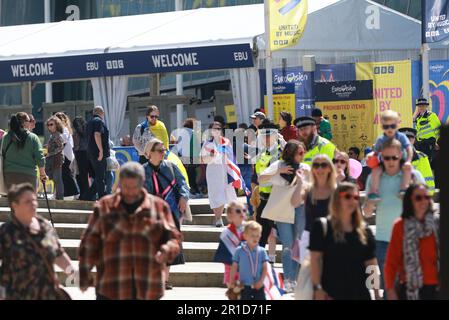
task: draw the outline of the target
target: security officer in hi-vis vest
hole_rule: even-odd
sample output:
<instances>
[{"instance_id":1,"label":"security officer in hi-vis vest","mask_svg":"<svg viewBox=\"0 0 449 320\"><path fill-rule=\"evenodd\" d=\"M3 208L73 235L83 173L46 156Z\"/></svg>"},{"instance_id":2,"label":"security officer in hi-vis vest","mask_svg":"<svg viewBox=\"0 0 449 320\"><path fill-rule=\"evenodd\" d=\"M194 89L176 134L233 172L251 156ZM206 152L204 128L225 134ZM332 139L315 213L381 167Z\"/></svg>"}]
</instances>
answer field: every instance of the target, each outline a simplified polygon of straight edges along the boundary
<instances>
[{"instance_id":1,"label":"security officer in hi-vis vest","mask_svg":"<svg viewBox=\"0 0 449 320\"><path fill-rule=\"evenodd\" d=\"M328 140L318 135L317 126L315 121L312 117L305 116L297 118L294 123L298 130L298 136L299 140L303 142L307 149L303 162L311 166L312 161L315 156L319 154L325 154L331 159L333 159L336 148L334 144Z\"/></svg>"},{"instance_id":2,"label":"security officer in hi-vis vest","mask_svg":"<svg viewBox=\"0 0 449 320\"><path fill-rule=\"evenodd\" d=\"M433 171L432 171L428 156L424 153L413 148L413 154L412 163L413 167L421 173L424 178L427 185L431 194L433 194L435 190L435 181ZM408 138L411 144L414 145L417 133L417 130L412 128L402 128L398 131L405 134Z\"/></svg>"},{"instance_id":3,"label":"security officer in hi-vis vest","mask_svg":"<svg viewBox=\"0 0 449 320\"><path fill-rule=\"evenodd\" d=\"M436 114L428 110L429 102L425 99L421 98L416 101L417 110L417 114L414 119L414 123L417 131L416 140L416 149L425 153L429 157L429 161L432 162L433 155L436 143L438 139L440 134L440 130L441 122Z\"/></svg>"}]
</instances>

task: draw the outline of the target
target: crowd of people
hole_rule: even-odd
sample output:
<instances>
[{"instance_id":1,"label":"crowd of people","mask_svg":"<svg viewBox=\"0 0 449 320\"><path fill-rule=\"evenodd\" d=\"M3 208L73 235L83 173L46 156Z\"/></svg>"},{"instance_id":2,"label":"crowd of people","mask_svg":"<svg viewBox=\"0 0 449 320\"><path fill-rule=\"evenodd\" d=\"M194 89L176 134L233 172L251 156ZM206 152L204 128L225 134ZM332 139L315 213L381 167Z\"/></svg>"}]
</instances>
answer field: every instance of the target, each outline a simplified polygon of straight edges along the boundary
<instances>
[{"instance_id":1,"label":"crowd of people","mask_svg":"<svg viewBox=\"0 0 449 320\"><path fill-rule=\"evenodd\" d=\"M435 187L431 165L435 160L438 139L430 139L416 128L399 128L399 116L393 111L385 111L381 117L383 133L360 160L360 148L352 147L346 152L333 144L331 127L318 108L311 115L295 119L287 112L279 113L279 124L269 120L261 109L255 110L250 126L240 125L236 131L244 134L244 140L229 140L223 132L227 124L220 116L215 118L200 149L195 151L194 139L198 139L192 118L185 121L183 133L174 137L176 148L169 149L170 138L156 106L149 106L144 121L137 126L132 137L123 137L122 144L133 144L140 156L139 162L128 162L120 168L118 189L111 193L108 171L111 149L108 129L105 124L103 107L94 107L92 120L74 119L72 124L65 113L57 113L45 122L50 134L45 156L39 138L31 132L31 116L20 112L11 118L10 129L2 138L3 171L13 219L0 227L1 280L8 298L55 299L55 282L44 271L39 276L37 270L55 262L70 274L74 272L52 226L36 215L36 191L37 173L44 184L48 176L54 181L56 199L77 195L83 200L97 200L79 248L79 284L82 291L95 282L97 299L158 299L169 288L169 265L185 263L182 248L181 226L189 211L189 200L201 187L197 175L203 174L216 227L225 226L222 216L225 209L228 224L222 232L214 261L224 263L224 283L243 300L264 300L266 296L266 279L274 270L277 237L282 245L283 291L311 290L315 299L433 299L438 295L439 237L439 216L433 206L432 197ZM39 240L46 255L17 253L14 244L22 240L31 252ZM418 100L417 121L426 116L432 118L424 100ZM299 287L297 280L305 276L308 267L311 286ZM169 159L172 152L182 159L188 170ZM364 168L356 176L352 176L353 160ZM365 221L375 213L375 229ZM22 259L36 259L37 268L25 263ZM238 190L247 197L245 204L238 200ZM91 279L90 269L97 267L96 280ZM366 190L366 200L362 203L359 190ZM28 279L32 271L36 277Z\"/></svg>"}]
</instances>

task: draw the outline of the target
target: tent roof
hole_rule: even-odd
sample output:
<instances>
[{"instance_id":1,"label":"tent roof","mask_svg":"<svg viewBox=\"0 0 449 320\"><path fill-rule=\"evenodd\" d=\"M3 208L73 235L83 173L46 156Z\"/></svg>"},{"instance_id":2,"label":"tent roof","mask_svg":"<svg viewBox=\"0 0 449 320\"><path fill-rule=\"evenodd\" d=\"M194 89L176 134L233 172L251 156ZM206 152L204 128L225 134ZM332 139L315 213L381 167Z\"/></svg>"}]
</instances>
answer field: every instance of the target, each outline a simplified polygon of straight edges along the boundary
<instances>
[{"instance_id":1,"label":"tent roof","mask_svg":"<svg viewBox=\"0 0 449 320\"><path fill-rule=\"evenodd\" d=\"M421 44L421 22L408 16L370 0L338 0L309 14L306 29L303 36L298 45L282 50L333 51L389 50L400 50L419 49ZM258 43L261 49L265 47L263 39L259 36ZM374 12L378 12L378 22L369 18L377 16ZM280 56L283 51L279 51Z\"/></svg>"},{"instance_id":2,"label":"tent roof","mask_svg":"<svg viewBox=\"0 0 449 320\"><path fill-rule=\"evenodd\" d=\"M254 66L251 48L255 36L264 33L264 5L245 5L140 15L73 21L63 21L53 23L0 27L0 83L27 81L44 81L88 78L104 76L193 71L250 67Z\"/></svg>"},{"instance_id":3,"label":"tent roof","mask_svg":"<svg viewBox=\"0 0 449 320\"><path fill-rule=\"evenodd\" d=\"M170 12L73 21L63 21L53 23L0 27L0 60L46 57L101 53L107 52L120 52L134 50L146 50L234 44L252 43L253 37L264 32L263 17L263 5L246 5ZM251 23L251 20L260 20L259 23Z\"/></svg>"}]
</instances>

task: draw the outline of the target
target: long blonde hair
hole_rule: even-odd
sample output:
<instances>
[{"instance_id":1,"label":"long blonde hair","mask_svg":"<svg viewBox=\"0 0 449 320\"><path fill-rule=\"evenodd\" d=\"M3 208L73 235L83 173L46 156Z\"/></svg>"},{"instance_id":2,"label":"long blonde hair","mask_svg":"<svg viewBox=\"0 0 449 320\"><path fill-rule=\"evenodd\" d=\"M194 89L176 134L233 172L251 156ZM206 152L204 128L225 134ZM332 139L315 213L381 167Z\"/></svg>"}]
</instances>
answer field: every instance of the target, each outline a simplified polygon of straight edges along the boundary
<instances>
[{"instance_id":1,"label":"long blonde hair","mask_svg":"<svg viewBox=\"0 0 449 320\"><path fill-rule=\"evenodd\" d=\"M341 220L341 192L356 191L358 194L358 187L352 183L344 182L339 184L333 193L331 200L329 204L329 216L335 242L340 243L345 242L345 234ZM363 219L360 207L359 205L352 214L351 221L352 225L358 236L358 237L362 244L366 245L367 243L366 224Z\"/></svg>"},{"instance_id":2,"label":"long blonde hair","mask_svg":"<svg viewBox=\"0 0 449 320\"><path fill-rule=\"evenodd\" d=\"M319 154L314 157L312 161L312 166L313 168L313 164L317 162L318 160L322 160L327 163L331 171L328 175L327 182L327 188L332 192L334 191L337 185L337 175L335 167L332 162L330 158L326 155L322 154ZM315 191L316 188L318 183L312 169L311 179L311 183L307 192L311 194L311 200L313 204L316 204L316 200Z\"/></svg>"},{"instance_id":3,"label":"long blonde hair","mask_svg":"<svg viewBox=\"0 0 449 320\"><path fill-rule=\"evenodd\" d=\"M64 126L65 127L66 127L71 135L73 135L73 130L72 128L70 119L65 113L61 112L58 112L54 115L59 118Z\"/></svg>"}]
</instances>

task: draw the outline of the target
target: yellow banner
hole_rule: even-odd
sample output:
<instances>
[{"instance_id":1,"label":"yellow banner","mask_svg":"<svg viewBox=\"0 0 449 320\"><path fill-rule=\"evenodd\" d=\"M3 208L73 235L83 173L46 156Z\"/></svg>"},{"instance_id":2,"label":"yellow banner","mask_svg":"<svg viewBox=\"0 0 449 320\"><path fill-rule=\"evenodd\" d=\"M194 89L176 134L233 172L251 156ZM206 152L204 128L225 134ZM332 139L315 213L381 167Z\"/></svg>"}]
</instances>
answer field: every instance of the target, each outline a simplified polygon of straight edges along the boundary
<instances>
[{"instance_id":1,"label":"yellow banner","mask_svg":"<svg viewBox=\"0 0 449 320\"><path fill-rule=\"evenodd\" d=\"M380 123L380 113L386 110L394 110L400 114L401 122L400 127L413 127L413 121L412 117L413 113L412 98L411 63L409 59L403 61L382 62L370 63L356 63L356 76L357 80L373 80L373 96L375 103L376 114L374 115L373 122L376 128L376 135L380 135L382 131Z\"/></svg>"},{"instance_id":2,"label":"yellow banner","mask_svg":"<svg viewBox=\"0 0 449 320\"><path fill-rule=\"evenodd\" d=\"M274 94L273 97L273 113L274 111L273 117L274 123L278 123L279 121L280 113L284 111L289 112L292 116L294 120L295 118L296 95L294 94ZM267 97L265 94L264 98L264 102L265 110L267 110Z\"/></svg>"},{"instance_id":3,"label":"yellow banner","mask_svg":"<svg viewBox=\"0 0 449 320\"><path fill-rule=\"evenodd\" d=\"M270 37L270 49L273 51L296 45L298 43L304 32L307 20L308 6L307 0L264 0L268 2L269 7Z\"/></svg>"},{"instance_id":4,"label":"yellow banner","mask_svg":"<svg viewBox=\"0 0 449 320\"><path fill-rule=\"evenodd\" d=\"M321 102L316 102L316 106L322 110L324 117L328 118L331 124L333 137L332 142L337 146L339 150L347 152L349 148L355 146L362 150L363 150L367 147L371 147L375 140L375 127L373 123L365 120L374 118L375 109L373 107L373 100L361 100L357 101L343 101Z\"/></svg>"},{"instance_id":5,"label":"yellow banner","mask_svg":"<svg viewBox=\"0 0 449 320\"><path fill-rule=\"evenodd\" d=\"M237 123L237 117L235 105L225 105L224 108L226 114L227 122L230 123Z\"/></svg>"}]
</instances>

